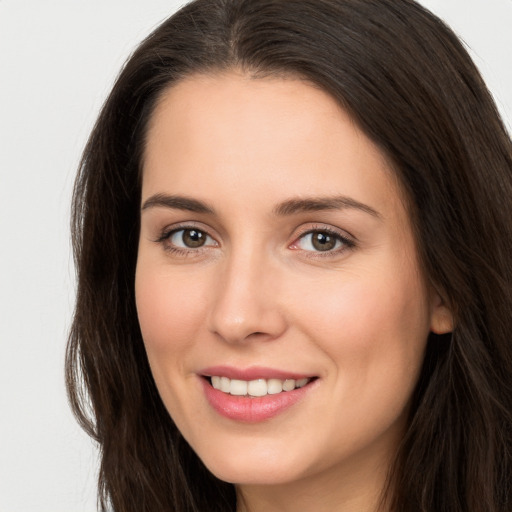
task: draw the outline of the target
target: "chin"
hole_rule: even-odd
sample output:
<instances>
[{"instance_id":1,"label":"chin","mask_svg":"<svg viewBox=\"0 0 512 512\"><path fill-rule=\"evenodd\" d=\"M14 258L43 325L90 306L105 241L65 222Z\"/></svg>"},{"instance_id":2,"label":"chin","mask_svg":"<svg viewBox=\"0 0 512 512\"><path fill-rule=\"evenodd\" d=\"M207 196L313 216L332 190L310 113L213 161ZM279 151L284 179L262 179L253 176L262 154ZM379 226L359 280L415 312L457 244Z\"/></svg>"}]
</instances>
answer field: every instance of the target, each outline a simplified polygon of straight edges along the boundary
<instances>
[{"instance_id":1,"label":"chin","mask_svg":"<svg viewBox=\"0 0 512 512\"><path fill-rule=\"evenodd\" d=\"M235 462L232 464L226 464L218 463L211 466L207 466L214 476L223 481L237 485L274 485L285 484L298 479L298 475L294 474L289 468L277 468L269 466L260 465L256 466L252 465L250 466L246 464L240 465Z\"/></svg>"},{"instance_id":2,"label":"chin","mask_svg":"<svg viewBox=\"0 0 512 512\"><path fill-rule=\"evenodd\" d=\"M199 454L202 461L211 473L222 481L239 485L269 485L284 484L299 479L304 475L305 469L297 457L291 457L289 450L282 451L269 446L265 447L254 443L252 450L245 450L233 442L233 447L222 453L207 453Z\"/></svg>"}]
</instances>

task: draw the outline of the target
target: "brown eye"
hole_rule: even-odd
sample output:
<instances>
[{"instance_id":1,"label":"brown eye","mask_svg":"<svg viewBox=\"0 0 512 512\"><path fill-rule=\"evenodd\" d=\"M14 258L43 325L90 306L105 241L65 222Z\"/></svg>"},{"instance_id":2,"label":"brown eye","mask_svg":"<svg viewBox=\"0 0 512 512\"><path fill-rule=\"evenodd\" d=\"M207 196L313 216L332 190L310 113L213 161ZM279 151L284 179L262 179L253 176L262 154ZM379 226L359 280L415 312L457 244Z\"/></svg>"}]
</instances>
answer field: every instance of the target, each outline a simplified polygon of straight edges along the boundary
<instances>
[{"instance_id":1,"label":"brown eye","mask_svg":"<svg viewBox=\"0 0 512 512\"><path fill-rule=\"evenodd\" d=\"M336 254L341 251L354 247L354 242L338 233L325 229L315 229L305 233L293 244L293 248L312 253L331 253Z\"/></svg>"},{"instance_id":2,"label":"brown eye","mask_svg":"<svg viewBox=\"0 0 512 512\"><path fill-rule=\"evenodd\" d=\"M314 248L318 251L327 251L331 250L335 248L338 241L336 237L328 233L324 232L312 232L311 235L311 243Z\"/></svg>"},{"instance_id":3,"label":"brown eye","mask_svg":"<svg viewBox=\"0 0 512 512\"><path fill-rule=\"evenodd\" d=\"M184 245L190 248L195 248L200 247L204 245L206 241L206 235L202 232L198 230L194 229L183 230L182 239Z\"/></svg>"},{"instance_id":4,"label":"brown eye","mask_svg":"<svg viewBox=\"0 0 512 512\"><path fill-rule=\"evenodd\" d=\"M215 245L214 241L206 232L193 228L185 228L174 231L168 238L170 243L177 248L188 249L195 249L200 248L206 245Z\"/></svg>"}]
</instances>

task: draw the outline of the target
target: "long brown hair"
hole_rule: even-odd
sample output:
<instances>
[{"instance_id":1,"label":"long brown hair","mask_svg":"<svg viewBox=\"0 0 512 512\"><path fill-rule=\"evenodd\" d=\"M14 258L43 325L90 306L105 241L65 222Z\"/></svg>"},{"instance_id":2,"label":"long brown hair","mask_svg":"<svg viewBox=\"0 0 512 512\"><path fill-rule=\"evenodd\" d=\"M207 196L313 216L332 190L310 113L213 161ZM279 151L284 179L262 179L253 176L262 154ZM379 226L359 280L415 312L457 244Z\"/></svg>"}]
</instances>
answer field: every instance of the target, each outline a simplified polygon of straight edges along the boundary
<instances>
[{"instance_id":1,"label":"long brown hair","mask_svg":"<svg viewBox=\"0 0 512 512\"><path fill-rule=\"evenodd\" d=\"M235 488L211 475L180 435L160 399L147 362L134 302L134 279L138 241L141 168L147 124L160 94L191 73L219 71L237 67L252 75L291 75L305 78L336 98L365 132L389 156L408 199L421 261L427 277L454 311L456 326L452 335L430 336L423 370L414 395L409 426L389 477L388 494L393 510L404 512L507 512L512 510L512 145L490 95L463 46L440 20L411 0L195 0L166 21L143 42L127 62L103 108L83 154L74 192L72 228L78 283L76 309L67 352L66 376L71 404L80 424L98 443L101 453L99 492L101 508L124 512L235 511Z\"/></svg>"}]
</instances>

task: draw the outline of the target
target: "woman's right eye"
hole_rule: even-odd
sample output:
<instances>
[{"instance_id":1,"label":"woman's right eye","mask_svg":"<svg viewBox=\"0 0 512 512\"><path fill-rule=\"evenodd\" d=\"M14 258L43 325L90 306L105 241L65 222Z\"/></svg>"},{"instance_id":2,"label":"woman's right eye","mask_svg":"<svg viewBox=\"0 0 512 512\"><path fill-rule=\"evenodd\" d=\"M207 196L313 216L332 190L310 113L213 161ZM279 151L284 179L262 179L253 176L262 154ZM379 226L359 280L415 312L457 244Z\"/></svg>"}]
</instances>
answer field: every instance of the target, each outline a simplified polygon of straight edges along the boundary
<instances>
[{"instance_id":1,"label":"woman's right eye","mask_svg":"<svg viewBox=\"0 0 512 512\"><path fill-rule=\"evenodd\" d=\"M205 232L196 228L180 228L172 231L163 236L161 241L165 242L170 249L198 249L207 246L218 246L214 239Z\"/></svg>"}]
</instances>

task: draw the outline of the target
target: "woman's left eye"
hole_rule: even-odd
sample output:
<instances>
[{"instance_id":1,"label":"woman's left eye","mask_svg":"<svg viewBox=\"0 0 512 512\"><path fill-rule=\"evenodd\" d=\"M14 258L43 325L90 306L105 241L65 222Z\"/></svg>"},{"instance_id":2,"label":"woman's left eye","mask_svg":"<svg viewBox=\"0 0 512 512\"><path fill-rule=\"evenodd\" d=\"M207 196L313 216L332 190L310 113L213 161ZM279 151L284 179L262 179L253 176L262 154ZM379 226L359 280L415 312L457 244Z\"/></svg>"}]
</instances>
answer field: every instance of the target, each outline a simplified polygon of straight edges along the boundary
<instances>
[{"instance_id":1,"label":"woman's left eye","mask_svg":"<svg viewBox=\"0 0 512 512\"><path fill-rule=\"evenodd\" d=\"M314 252L336 252L341 249L353 247L355 243L337 233L326 230L313 230L304 234L293 243L292 248Z\"/></svg>"}]
</instances>

